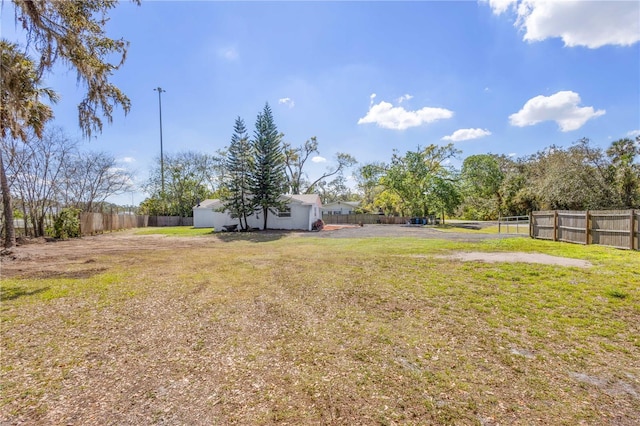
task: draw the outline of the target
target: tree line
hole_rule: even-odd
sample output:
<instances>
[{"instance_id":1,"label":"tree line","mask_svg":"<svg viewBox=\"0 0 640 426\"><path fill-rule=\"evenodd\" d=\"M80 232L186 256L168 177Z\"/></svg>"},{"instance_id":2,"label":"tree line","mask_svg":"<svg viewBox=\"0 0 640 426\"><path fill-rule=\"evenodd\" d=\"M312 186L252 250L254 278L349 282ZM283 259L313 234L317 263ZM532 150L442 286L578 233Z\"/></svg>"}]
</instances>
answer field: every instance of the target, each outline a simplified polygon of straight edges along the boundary
<instances>
[{"instance_id":1,"label":"tree line","mask_svg":"<svg viewBox=\"0 0 640 426\"><path fill-rule=\"evenodd\" d=\"M25 228L31 228L31 235L37 237L45 235L45 219L56 215L66 207L79 211L93 212L102 210L108 197L130 191L132 186L132 177L130 172L117 166L117 161L110 153L102 152L82 151L79 143L68 138L60 128L53 127L44 131L41 136L31 133L26 134L24 139L3 138L1 144L5 159L5 175L12 194L14 213L23 218Z\"/></svg>"},{"instance_id":2,"label":"tree line","mask_svg":"<svg viewBox=\"0 0 640 426\"><path fill-rule=\"evenodd\" d=\"M494 154L473 155L464 159L460 171L450 166L450 160L460 155L453 145L441 146L433 145L403 154L394 152L390 163L371 163L360 166L356 174L364 211L382 211L386 215L423 216L431 214L456 216L466 219L484 220L495 219L500 216L523 215L536 210L559 209L571 210L640 208L640 136L634 140L625 138L612 142L607 149L596 148L589 139L583 138L566 148L551 146L532 155L520 158Z\"/></svg>"},{"instance_id":3,"label":"tree line","mask_svg":"<svg viewBox=\"0 0 640 426\"><path fill-rule=\"evenodd\" d=\"M236 119L229 145L210 158L204 154L182 153L168 159L169 170L200 170L192 172L170 174L167 198L174 201L172 213L191 215L191 207L206 198L220 198L230 212L246 228L246 217L260 210L266 219L269 209L277 210L277 197L283 194L318 193L323 203L338 201L361 201L360 211L399 216L451 216L476 220L492 220L501 216L524 215L535 210L556 209L579 210L589 209L640 208L640 136L634 140L625 138L612 142L607 149L596 147L589 139L583 138L568 147L551 146L531 155L519 158L497 154L479 154L464 158L459 170L452 166L453 162L460 159L461 152L452 144L442 146L433 144L403 153L395 150L389 162L378 162L358 165L350 154L336 153L336 164L315 180L309 179L305 166L313 154L318 154L318 141L314 136L298 147L283 141L284 134L278 132L268 103L258 116L251 138L242 117ZM159 169L154 171L147 187L151 193L159 194ZM157 196L145 200L143 206L161 208L161 198ZM352 177L356 184L347 184L347 177Z\"/></svg>"}]
</instances>

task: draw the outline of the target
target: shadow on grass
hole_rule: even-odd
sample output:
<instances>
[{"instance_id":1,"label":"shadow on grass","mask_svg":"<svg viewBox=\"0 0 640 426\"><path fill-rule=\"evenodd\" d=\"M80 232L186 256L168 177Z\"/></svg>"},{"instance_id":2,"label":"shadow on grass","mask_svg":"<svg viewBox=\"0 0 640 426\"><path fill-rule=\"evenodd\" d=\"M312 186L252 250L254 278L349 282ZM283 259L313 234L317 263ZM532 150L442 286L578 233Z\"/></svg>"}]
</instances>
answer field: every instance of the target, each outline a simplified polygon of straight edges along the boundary
<instances>
[{"instance_id":1,"label":"shadow on grass","mask_svg":"<svg viewBox=\"0 0 640 426\"><path fill-rule=\"evenodd\" d=\"M4 302L5 301L14 300L24 296L31 296L48 290L50 287L45 287L33 290L27 290L26 288L19 286L2 286L0 289L0 301Z\"/></svg>"},{"instance_id":2,"label":"shadow on grass","mask_svg":"<svg viewBox=\"0 0 640 426\"><path fill-rule=\"evenodd\" d=\"M235 232L219 232L214 234L222 241L226 242L245 241L257 243L267 242L279 240L289 236L296 231L276 230L267 230L265 231Z\"/></svg>"}]
</instances>

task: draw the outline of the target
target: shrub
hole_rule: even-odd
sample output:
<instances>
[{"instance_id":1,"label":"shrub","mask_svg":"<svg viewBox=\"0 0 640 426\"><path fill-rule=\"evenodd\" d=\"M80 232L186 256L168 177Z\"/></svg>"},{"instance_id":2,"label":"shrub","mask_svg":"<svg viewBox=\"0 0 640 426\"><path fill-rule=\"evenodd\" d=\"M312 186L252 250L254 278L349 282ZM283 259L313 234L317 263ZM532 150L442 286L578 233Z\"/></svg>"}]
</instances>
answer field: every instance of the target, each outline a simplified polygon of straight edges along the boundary
<instances>
[{"instance_id":1,"label":"shrub","mask_svg":"<svg viewBox=\"0 0 640 426\"><path fill-rule=\"evenodd\" d=\"M53 237L60 239L65 239L79 237L80 235L80 227L79 216L80 210L75 208L65 208L55 217L54 224L54 230Z\"/></svg>"},{"instance_id":2,"label":"shrub","mask_svg":"<svg viewBox=\"0 0 640 426\"><path fill-rule=\"evenodd\" d=\"M324 223L321 219L317 219L312 225L312 230L315 231L319 231L323 229L324 227Z\"/></svg>"}]
</instances>

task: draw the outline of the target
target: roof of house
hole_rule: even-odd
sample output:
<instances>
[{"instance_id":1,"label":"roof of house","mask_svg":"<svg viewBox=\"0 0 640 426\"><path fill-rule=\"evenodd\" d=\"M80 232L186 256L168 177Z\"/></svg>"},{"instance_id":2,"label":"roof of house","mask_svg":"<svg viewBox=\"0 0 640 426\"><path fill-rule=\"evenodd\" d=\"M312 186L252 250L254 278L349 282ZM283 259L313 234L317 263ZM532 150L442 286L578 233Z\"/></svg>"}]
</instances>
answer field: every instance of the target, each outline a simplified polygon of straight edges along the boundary
<instances>
[{"instance_id":1,"label":"roof of house","mask_svg":"<svg viewBox=\"0 0 640 426\"><path fill-rule=\"evenodd\" d=\"M315 204L319 202L319 195L317 194L300 194L290 195L286 194L288 195L283 195L280 197L287 199L298 202L302 204Z\"/></svg>"},{"instance_id":2,"label":"roof of house","mask_svg":"<svg viewBox=\"0 0 640 426\"><path fill-rule=\"evenodd\" d=\"M208 209L221 207L223 205L222 204L221 200L217 199L206 199L202 201L196 206L194 208Z\"/></svg>"}]
</instances>

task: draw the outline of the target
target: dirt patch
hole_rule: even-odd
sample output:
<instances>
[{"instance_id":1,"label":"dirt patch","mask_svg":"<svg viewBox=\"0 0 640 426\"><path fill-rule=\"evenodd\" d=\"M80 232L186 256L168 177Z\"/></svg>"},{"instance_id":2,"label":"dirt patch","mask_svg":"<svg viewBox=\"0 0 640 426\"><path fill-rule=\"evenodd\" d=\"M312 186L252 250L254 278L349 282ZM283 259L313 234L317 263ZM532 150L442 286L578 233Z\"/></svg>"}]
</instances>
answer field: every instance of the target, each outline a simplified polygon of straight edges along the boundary
<instances>
[{"instance_id":1,"label":"dirt patch","mask_svg":"<svg viewBox=\"0 0 640 426\"><path fill-rule=\"evenodd\" d=\"M178 250L183 248L204 247L221 242L217 237L169 237L162 235L135 235L135 230L124 231L61 241L40 239L33 240L8 250L3 250L0 256L0 275L4 278L18 277L25 278L88 278L105 270L111 265L99 262L100 255L124 254L118 261L127 262L126 252L147 251Z\"/></svg>"},{"instance_id":2,"label":"dirt patch","mask_svg":"<svg viewBox=\"0 0 640 426\"><path fill-rule=\"evenodd\" d=\"M618 379L607 379L590 375L583 373L569 372L569 376L580 382L603 389L606 394L613 397L626 394L635 399L640 399L640 393L637 389L637 386L633 382L637 382L636 378L631 376L627 377L630 381L626 381Z\"/></svg>"},{"instance_id":3,"label":"dirt patch","mask_svg":"<svg viewBox=\"0 0 640 426\"><path fill-rule=\"evenodd\" d=\"M479 261L492 263L503 262L532 263L573 267L587 268L593 266L590 262L584 260L554 256L538 253L512 252L499 252L495 253L483 252L461 252L450 256L446 256L446 258L464 261Z\"/></svg>"},{"instance_id":4,"label":"dirt patch","mask_svg":"<svg viewBox=\"0 0 640 426\"><path fill-rule=\"evenodd\" d=\"M358 228L361 226L357 225L350 225L332 224L328 224L330 225L326 225L323 227L323 231L333 231L348 228Z\"/></svg>"}]
</instances>

